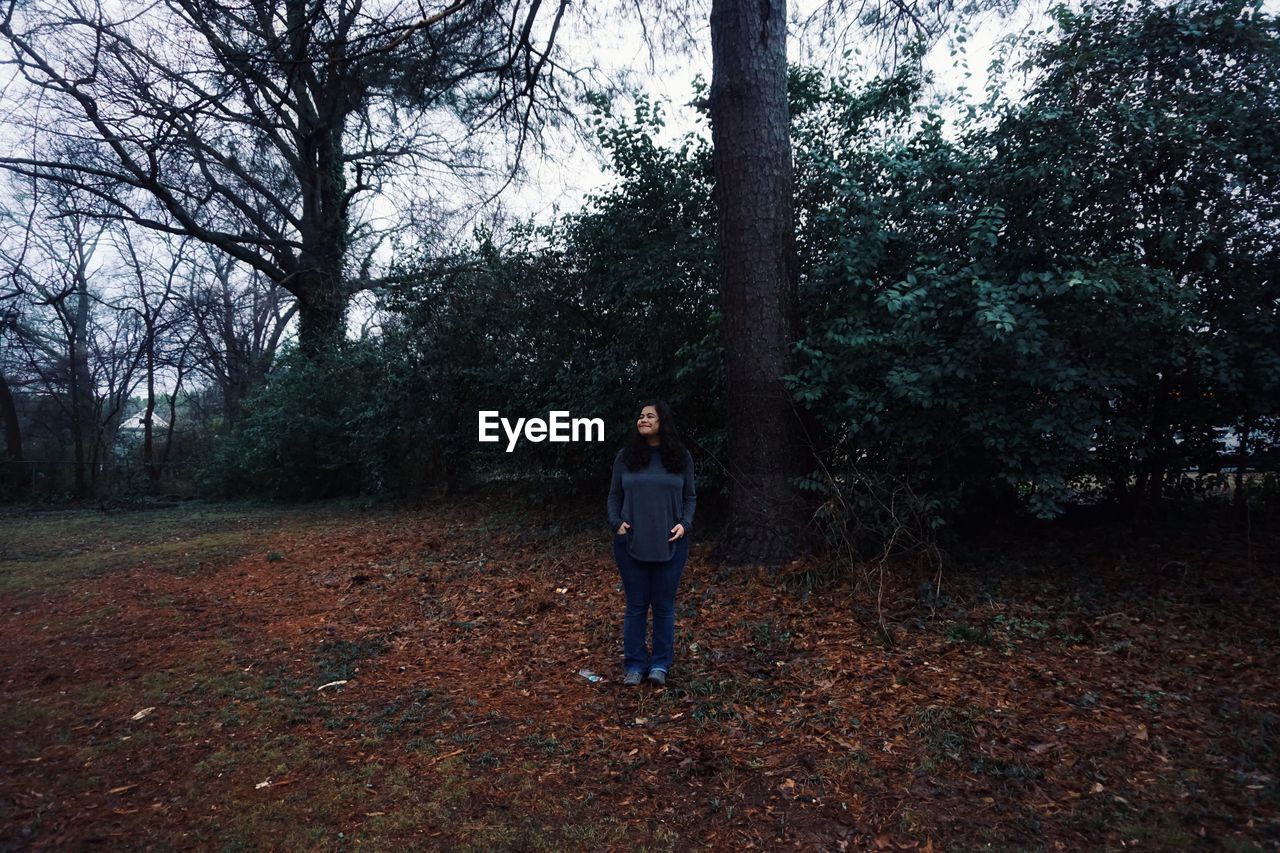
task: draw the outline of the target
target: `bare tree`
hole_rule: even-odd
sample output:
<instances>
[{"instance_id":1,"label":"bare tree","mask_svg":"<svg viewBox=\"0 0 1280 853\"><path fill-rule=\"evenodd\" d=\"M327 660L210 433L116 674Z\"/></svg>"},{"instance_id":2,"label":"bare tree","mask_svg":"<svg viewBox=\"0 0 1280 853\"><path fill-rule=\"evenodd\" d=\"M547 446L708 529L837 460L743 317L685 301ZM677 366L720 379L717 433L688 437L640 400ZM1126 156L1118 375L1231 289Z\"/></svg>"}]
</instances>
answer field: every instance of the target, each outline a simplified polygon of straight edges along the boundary
<instances>
[{"instance_id":1,"label":"bare tree","mask_svg":"<svg viewBox=\"0 0 1280 853\"><path fill-rule=\"evenodd\" d=\"M186 323L185 337L189 337L194 362L190 370L215 385L221 395L223 416L232 424L239 419L244 398L263 382L272 367L288 325L298 309L298 303L254 270L247 270L214 249L193 255L186 270L187 284L182 298Z\"/></svg>"},{"instance_id":2,"label":"bare tree","mask_svg":"<svg viewBox=\"0 0 1280 853\"><path fill-rule=\"evenodd\" d=\"M178 324L179 316L176 308L179 273L184 264L190 240L186 238L173 245L156 241L141 250L131 226L113 228L111 235L133 285L127 299L123 300L119 310L132 311L142 326L141 350L146 386L146 399L143 414L143 433L142 464L152 482L159 480L163 469L155 461L153 418L157 401L157 376L167 367L165 351L169 336ZM183 359L191 347L188 343L179 349L178 388L184 371ZM165 449L166 460L172 434L174 412L171 405Z\"/></svg>"},{"instance_id":3,"label":"bare tree","mask_svg":"<svg viewBox=\"0 0 1280 853\"><path fill-rule=\"evenodd\" d=\"M20 469L20 465L24 460L22 442L22 432L12 388L2 349L0 349L0 421L4 421L5 441L6 476L9 487L19 494L25 491L27 482ZM0 333L0 341L4 335Z\"/></svg>"},{"instance_id":4,"label":"bare tree","mask_svg":"<svg viewBox=\"0 0 1280 853\"><path fill-rule=\"evenodd\" d=\"M7 469L10 487L15 490L24 490L29 481L23 474L20 465L24 460L23 435L14 394L14 380L9 343L15 336L22 303L23 292L20 280L11 272L0 279L0 419L4 422ZM13 235L24 231L30 219L30 212L27 217L15 221L7 216L0 221L0 247L7 245Z\"/></svg>"},{"instance_id":5,"label":"bare tree","mask_svg":"<svg viewBox=\"0 0 1280 853\"><path fill-rule=\"evenodd\" d=\"M4 246L4 260L14 295L10 303L13 317L8 325L11 345L17 354L21 369L62 409L68 423L73 455L75 497L86 498L92 491L92 470L98 444L99 422L95 380L91 369L93 293L89 282L95 271L93 255L107 225L71 211L77 204L66 190L41 196L34 181L30 213L20 219L25 226L14 247Z\"/></svg>"},{"instance_id":6,"label":"bare tree","mask_svg":"<svg viewBox=\"0 0 1280 853\"><path fill-rule=\"evenodd\" d=\"M173 277L181 261L181 245L175 258L167 241L147 240L150 233L84 213L75 192L58 183L27 179L25 187L15 184L12 198L19 211L5 210L0 260L5 286L0 292L5 308L0 336L6 385L12 376L24 390L32 391L41 404L31 407L36 413L50 403L65 417L41 424L50 436L69 435L77 498L99 493L100 473L114 469L117 432L138 383L147 380L151 409L155 401L155 385L159 371L167 366L165 350L177 319Z\"/></svg>"},{"instance_id":7,"label":"bare tree","mask_svg":"<svg viewBox=\"0 0 1280 853\"><path fill-rule=\"evenodd\" d=\"M567 112L556 74L570 75L551 55L568 0L545 4L538 0L461 0L433 11L401 0L378 4L355 0L164 0L112 16L96 0L8 0L0 27L16 65L33 92L21 117L32 130L59 118L95 142L91 162L63 159L57 146L36 146L29 156L0 156L0 167L69 185L105 203L107 216L206 242L297 298L302 347L313 352L343 335L347 302L352 292L378 284L373 261L382 238L367 200L407 171L419 185L439 173L480 175L487 134L509 128L515 132L514 170L525 144L552 111Z\"/></svg>"},{"instance_id":8,"label":"bare tree","mask_svg":"<svg viewBox=\"0 0 1280 853\"><path fill-rule=\"evenodd\" d=\"M98 277L105 279L104 288L93 293L92 322L89 338L89 364L94 411L92 451L90 461L90 494L100 495L108 483L101 480L100 475L112 476L117 468L116 448L120 429L129 402L144 377L143 361L154 350L147 340L150 332L148 318L153 312L133 302L129 295L108 297L102 290L109 286L114 294L120 291L122 282L112 280L132 278L134 273L127 265L100 272Z\"/></svg>"}]
</instances>

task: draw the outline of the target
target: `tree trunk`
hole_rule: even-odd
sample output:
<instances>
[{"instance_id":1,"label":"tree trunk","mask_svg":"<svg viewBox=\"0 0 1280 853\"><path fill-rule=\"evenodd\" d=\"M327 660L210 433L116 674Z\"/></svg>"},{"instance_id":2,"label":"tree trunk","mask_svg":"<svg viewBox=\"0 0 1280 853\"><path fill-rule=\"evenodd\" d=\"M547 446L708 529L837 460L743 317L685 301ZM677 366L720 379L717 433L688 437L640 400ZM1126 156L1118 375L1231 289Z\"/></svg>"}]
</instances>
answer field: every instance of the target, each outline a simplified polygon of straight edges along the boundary
<instances>
[{"instance_id":1,"label":"tree trunk","mask_svg":"<svg viewBox=\"0 0 1280 853\"><path fill-rule=\"evenodd\" d=\"M794 249L793 181L787 91L785 2L778 0L713 0L711 14L713 77L710 94L718 234L719 277L725 357L725 401L731 486L729 520L715 556L728 564L773 564L795 558L805 547L802 500L789 480L800 473L801 448L795 410L781 379L791 366L790 347L799 330Z\"/></svg>"},{"instance_id":2,"label":"tree trunk","mask_svg":"<svg viewBox=\"0 0 1280 853\"><path fill-rule=\"evenodd\" d=\"M297 137L302 166L298 175L302 192L302 235L298 287L292 289L299 301L299 345L304 352L313 355L332 349L344 339L347 301L344 278L344 262L348 238L347 189L342 135L349 109L341 62L336 62L325 71L329 78L317 107L321 118ZM296 8L305 9L306 3L300 3Z\"/></svg>"},{"instance_id":3,"label":"tree trunk","mask_svg":"<svg viewBox=\"0 0 1280 853\"><path fill-rule=\"evenodd\" d=\"M1235 456L1234 488L1231 502L1237 511L1247 508L1248 494L1246 490L1247 482L1243 477L1244 469L1250 448L1251 435L1257 418L1250 410L1243 420L1243 427L1239 435Z\"/></svg>"},{"instance_id":4,"label":"tree trunk","mask_svg":"<svg viewBox=\"0 0 1280 853\"><path fill-rule=\"evenodd\" d=\"M334 349L345 336L346 320L346 298L342 291L341 273L328 275L315 274L305 287L297 290L299 309L299 348L310 356Z\"/></svg>"},{"instance_id":5,"label":"tree trunk","mask_svg":"<svg viewBox=\"0 0 1280 853\"><path fill-rule=\"evenodd\" d=\"M74 495L78 501L89 497L93 486L93 478L86 479L86 469L91 463L87 458L86 440L96 429L93 398L94 390L88 362L88 316L90 308L86 281L81 274L77 283L75 315L71 318L70 336L68 351L70 372L68 378L72 418L71 423L75 470Z\"/></svg>"},{"instance_id":6,"label":"tree trunk","mask_svg":"<svg viewBox=\"0 0 1280 853\"><path fill-rule=\"evenodd\" d=\"M168 407L168 421L165 435L164 446L159 465L162 472L166 469L173 446L173 440L176 422L176 400L183 387L183 382L187 371L185 365L186 347L178 361L176 379L172 394L166 396ZM170 481L175 479L171 474Z\"/></svg>"},{"instance_id":7,"label":"tree trunk","mask_svg":"<svg viewBox=\"0 0 1280 853\"><path fill-rule=\"evenodd\" d=\"M155 329L153 324L148 321L146 347L147 397L145 413L143 419L144 434L143 453L143 461L144 469L150 481L154 484L160 477L160 468L154 464L154 440L153 417L156 406L155 379Z\"/></svg>"},{"instance_id":8,"label":"tree trunk","mask_svg":"<svg viewBox=\"0 0 1280 853\"><path fill-rule=\"evenodd\" d=\"M18 419L15 402L7 378L0 372L0 420L4 421L5 435L5 457L9 473L8 486L12 494L16 495L25 491L28 478L23 477L20 464L23 460L21 429Z\"/></svg>"},{"instance_id":9,"label":"tree trunk","mask_svg":"<svg viewBox=\"0 0 1280 853\"><path fill-rule=\"evenodd\" d=\"M1134 492L1142 511L1148 512L1157 508L1163 496L1167 457L1166 444L1169 432L1168 400L1172 385L1170 369L1166 367L1161 371L1152 395L1149 417L1143 441L1145 455L1140 465L1138 479Z\"/></svg>"}]
</instances>

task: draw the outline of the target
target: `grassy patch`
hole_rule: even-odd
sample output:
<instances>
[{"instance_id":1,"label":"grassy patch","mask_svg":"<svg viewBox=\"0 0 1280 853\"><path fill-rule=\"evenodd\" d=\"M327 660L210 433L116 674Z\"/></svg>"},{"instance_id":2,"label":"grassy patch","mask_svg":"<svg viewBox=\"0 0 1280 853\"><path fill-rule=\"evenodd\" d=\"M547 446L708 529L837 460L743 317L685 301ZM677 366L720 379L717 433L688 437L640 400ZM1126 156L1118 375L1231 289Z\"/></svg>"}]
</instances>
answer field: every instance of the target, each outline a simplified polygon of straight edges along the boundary
<instances>
[{"instance_id":1,"label":"grassy patch","mask_svg":"<svg viewBox=\"0 0 1280 853\"><path fill-rule=\"evenodd\" d=\"M883 771L872 763L870 755L864 750L856 749L835 753L830 753L817 764L818 771L826 779L856 780L867 777L880 777L884 775Z\"/></svg>"},{"instance_id":2,"label":"grassy patch","mask_svg":"<svg viewBox=\"0 0 1280 853\"><path fill-rule=\"evenodd\" d=\"M205 568L227 565L239 558L247 550L245 534L233 530L193 535L176 542L139 542L113 547L83 551L73 549L40 557L7 560L0 564L0 592L16 595L58 585L67 581L100 576L115 571L126 570L145 563L163 568L180 576L186 576Z\"/></svg>"},{"instance_id":3,"label":"grassy patch","mask_svg":"<svg viewBox=\"0 0 1280 853\"><path fill-rule=\"evenodd\" d=\"M1246 770L1274 774L1280 765L1280 716L1270 710L1249 705L1232 699L1219 704L1221 717L1227 728L1229 749Z\"/></svg>"},{"instance_id":4,"label":"grassy patch","mask_svg":"<svg viewBox=\"0 0 1280 853\"><path fill-rule=\"evenodd\" d=\"M334 515L340 516L348 505L341 501L304 506L263 506L251 502L195 503L165 509L106 512L82 509L0 514L0 594L12 596L44 590L72 580L96 577L116 571L123 571L143 563L183 576L224 566L250 552L260 535L285 527L295 532L326 524Z\"/></svg>"},{"instance_id":5,"label":"grassy patch","mask_svg":"<svg viewBox=\"0 0 1280 853\"><path fill-rule=\"evenodd\" d=\"M453 720L456 716L449 706L447 697L435 697L429 689L419 689L406 696L395 698L389 705L372 716L372 722L378 735L382 737L410 735L415 736L426 734L436 730L439 720Z\"/></svg>"},{"instance_id":6,"label":"grassy patch","mask_svg":"<svg viewBox=\"0 0 1280 853\"><path fill-rule=\"evenodd\" d=\"M109 604L91 610L76 618L60 623L61 627L69 631L73 631L98 622L113 619L121 613L119 607L113 604Z\"/></svg>"},{"instance_id":7,"label":"grassy patch","mask_svg":"<svg viewBox=\"0 0 1280 853\"><path fill-rule=\"evenodd\" d=\"M788 651L791 647L793 635L790 629L779 628L771 619L758 622L747 622L739 623L747 628L751 643L757 654L766 653L780 654Z\"/></svg>"},{"instance_id":8,"label":"grassy patch","mask_svg":"<svg viewBox=\"0 0 1280 853\"><path fill-rule=\"evenodd\" d=\"M966 642L986 646L991 646L995 643L993 636L986 628L964 624L951 626L946 633L946 641L951 642Z\"/></svg>"},{"instance_id":9,"label":"grassy patch","mask_svg":"<svg viewBox=\"0 0 1280 853\"><path fill-rule=\"evenodd\" d=\"M245 553L251 529L246 525L243 511L235 507L212 507L200 510L184 507L171 510L110 513L88 510L71 510L6 516L0 520L0 540L6 543L0 551L0 592L11 595L45 589L71 580L94 577L146 563L184 575L201 569L229 564Z\"/></svg>"},{"instance_id":10,"label":"grassy patch","mask_svg":"<svg viewBox=\"0 0 1280 853\"><path fill-rule=\"evenodd\" d=\"M746 673L738 673L731 677L714 678L705 672L691 674L688 682L674 682L660 698L654 713L671 713L677 708L689 708L689 718L703 726L710 725L721 727L730 722L742 721L743 717L733 706L737 705L764 708L776 706L785 700L789 689L766 676L759 677Z\"/></svg>"},{"instance_id":11,"label":"grassy patch","mask_svg":"<svg viewBox=\"0 0 1280 853\"><path fill-rule=\"evenodd\" d=\"M719 726L728 721L736 721L741 719L741 715L735 710L724 702L716 700L699 701L690 712L690 719L701 725L711 724Z\"/></svg>"},{"instance_id":12,"label":"grassy patch","mask_svg":"<svg viewBox=\"0 0 1280 853\"><path fill-rule=\"evenodd\" d=\"M1170 814L1162 809L1141 809L1140 813L1118 823L1113 829L1127 845L1132 845L1136 842L1149 849L1162 850L1188 849L1201 847L1204 841L1181 825L1181 816Z\"/></svg>"},{"instance_id":13,"label":"grassy patch","mask_svg":"<svg viewBox=\"0 0 1280 853\"><path fill-rule=\"evenodd\" d=\"M1044 779L1044 773L1041 769L1020 763L991 758L986 756L978 756L973 762L970 768L971 772L998 779L1017 782L1034 781Z\"/></svg>"},{"instance_id":14,"label":"grassy patch","mask_svg":"<svg viewBox=\"0 0 1280 853\"><path fill-rule=\"evenodd\" d=\"M525 745L539 750L548 757L555 757L570 754L568 749L554 735L543 735L539 733L534 733L525 736L522 741Z\"/></svg>"},{"instance_id":15,"label":"grassy patch","mask_svg":"<svg viewBox=\"0 0 1280 853\"><path fill-rule=\"evenodd\" d=\"M983 717L982 710L971 706L915 707L908 715L908 722L914 726L914 733L923 745L926 755L921 768L928 770L947 763L961 762L972 749L975 724Z\"/></svg>"},{"instance_id":16,"label":"grassy patch","mask_svg":"<svg viewBox=\"0 0 1280 853\"><path fill-rule=\"evenodd\" d=\"M387 649L387 641L382 638L376 637L354 642L346 640L326 641L319 646L313 656L320 683L326 683L339 680L350 680L357 673L359 661L379 654Z\"/></svg>"}]
</instances>

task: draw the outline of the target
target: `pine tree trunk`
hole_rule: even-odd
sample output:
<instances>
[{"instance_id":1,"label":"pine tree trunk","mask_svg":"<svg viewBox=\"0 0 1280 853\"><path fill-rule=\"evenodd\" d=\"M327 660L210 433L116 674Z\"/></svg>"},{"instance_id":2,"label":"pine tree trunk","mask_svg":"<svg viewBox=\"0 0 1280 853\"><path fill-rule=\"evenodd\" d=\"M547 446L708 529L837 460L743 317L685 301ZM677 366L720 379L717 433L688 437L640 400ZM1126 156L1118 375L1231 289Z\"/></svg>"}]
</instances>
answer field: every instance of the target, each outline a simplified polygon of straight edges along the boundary
<instances>
[{"instance_id":1,"label":"pine tree trunk","mask_svg":"<svg viewBox=\"0 0 1280 853\"><path fill-rule=\"evenodd\" d=\"M20 464L23 460L21 429L12 392L6 377L0 372L0 420L4 421L6 459L9 476L7 482L8 487L14 495L26 492L27 480L23 475Z\"/></svg>"},{"instance_id":2,"label":"pine tree trunk","mask_svg":"<svg viewBox=\"0 0 1280 853\"><path fill-rule=\"evenodd\" d=\"M730 512L725 534L714 556L730 564L774 564L792 559L805 549L802 500L788 480L798 474L801 456L795 410L781 380L791 363L789 346L798 334L792 168L787 95L785 3L778 0L712 0L711 19L713 71L710 99L713 138L723 339L725 350L725 403L729 444Z\"/></svg>"},{"instance_id":3,"label":"pine tree trunk","mask_svg":"<svg viewBox=\"0 0 1280 853\"><path fill-rule=\"evenodd\" d=\"M300 136L298 148L304 165L299 174L302 196L302 241L297 286L288 288L298 297L300 350L313 356L336 347L345 337L347 300L344 277L344 261L348 236L347 188L344 170L342 131L347 113L342 84L335 80L326 93L330 98L322 111L327 120Z\"/></svg>"}]
</instances>

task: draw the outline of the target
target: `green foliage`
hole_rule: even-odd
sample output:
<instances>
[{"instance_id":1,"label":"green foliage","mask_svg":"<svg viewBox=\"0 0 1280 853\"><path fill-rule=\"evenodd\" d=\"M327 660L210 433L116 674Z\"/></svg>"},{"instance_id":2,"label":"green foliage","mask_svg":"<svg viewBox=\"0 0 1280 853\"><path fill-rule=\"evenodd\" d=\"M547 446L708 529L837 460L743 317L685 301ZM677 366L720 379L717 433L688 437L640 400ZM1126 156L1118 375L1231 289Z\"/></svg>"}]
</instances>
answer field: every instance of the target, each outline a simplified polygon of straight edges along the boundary
<instances>
[{"instance_id":1,"label":"green foliage","mask_svg":"<svg viewBox=\"0 0 1280 853\"><path fill-rule=\"evenodd\" d=\"M1133 314L1143 325L1116 331L1104 345L1125 355L1127 382L1117 382L1098 436L1098 465L1111 479L1154 478L1153 494L1165 469L1217 470L1219 442L1214 426L1231 426L1274 446L1280 372L1277 245L1279 152L1256 128L1272 126L1280 115L1280 59L1276 22L1245 2L1185 2L1164 8L1144 0L1136 3L1114 2L1074 14L1063 8L1056 10L1063 35L1035 58L1045 74L1024 107L1007 111L1000 167L1023 179L1019 221L1011 224L1012 245L1034 230L1042 235L1038 254L1109 259L1133 271L1120 285L1142 284Z\"/></svg>"},{"instance_id":2,"label":"green foliage","mask_svg":"<svg viewBox=\"0 0 1280 853\"><path fill-rule=\"evenodd\" d=\"M1166 471L1216 465L1221 443L1213 427L1251 423L1257 441L1275 417L1280 370L1275 240L1278 193L1276 150L1256 129L1276 123L1280 70L1274 21L1242 13L1242 4L1159 8L1146 1L1130 11L1121 3L1075 15L1059 11L1060 37L1040 45L1030 63L1043 72L1022 103L997 108L995 126L987 129L972 112L954 141L944 136L938 113L926 109L912 127L922 83L909 68L855 92L841 79L807 87L811 100L797 123L798 194L804 210L800 239L805 335L798 345L793 390L827 430L820 456L829 468L808 478L810 487L838 494L854 514L882 512L892 484L917 497L921 527L1016 508L1047 519L1087 477L1123 489L1132 475L1148 474L1158 490Z\"/></svg>"},{"instance_id":3,"label":"green foliage","mask_svg":"<svg viewBox=\"0 0 1280 853\"><path fill-rule=\"evenodd\" d=\"M499 247L490 233L478 232L477 245L448 253L446 261L425 248L402 258L404 284L385 292L384 305L395 317L387 329L387 346L420 403L421 421L413 427L438 444L452 481L471 471L507 476L562 476L548 485L551 491L596 488L642 396L665 396L671 403L694 450L720 447L718 317L716 310L713 219L710 203L710 150L706 142L690 135L675 150L657 146L653 139L662 127L661 109L640 97L631 120L615 117L603 101L592 122L618 176L618 185L591 198L585 209L549 226L522 225ZM505 445L476 442L478 410L496 410L508 417L544 417L553 409L606 420L605 445L585 443L524 444L518 453L505 453Z\"/></svg>"},{"instance_id":4,"label":"green foliage","mask_svg":"<svg viewBox=\"0 0 1280 853\"><path fill-rule=\"evenodd\" d=\"M799 485L828 497L823 522L853 551L892 546L934 560L938 538L1011 512L1053 518L1073 495L1091 489L1158 499L1170 472L1199 468L1198 489L1220 484L1223 427L1240 432L1256 460L1280 443L1280 240L1280 151L1260 129L1280 124L1280 59L1275 20L1238 0L1157 5L1151 0L1110 0L1075 13L1059 6L1056 25L1029 52L1030 87L1019 103L1001 103L998 59L987 104L969 106L952 133L937 106L921 107L925 82L913 63L862 86L803 67L789 72L802 326L789 387L807 417L818 465ZM360 492L406 494L499 476L537 478L545 494L597 492L640 397L661 394L673 403L700 464L700 492L716 491L727 455L710 141L704 132L661 146L662 107L640 96L626 117L601 97L590 120L618 179L579 210L547 226L524 225L501 237L481 229L467 246L398 246L398 283L378 293L387 318L379 339L346 344L330 357L308 362L289 357L208 459L205 482L214 491L297 497ZM605 443L525 443L517 453L476 441L477 411L527 418L558 410L606 420Z\"/></svg>"},{"instance_id":5,"label":"green foliage","mask_svg":"<svg viewBox=\"0 0 1280 853\"><path fill-rule=\"evenodd\" d=\"M987 646L994 645L994 640L990 632L983 628L974 626L961 624L950 627L945 635L948 642L967 642Z\"/></svg>"},{"instance_id":6,"label":"green foliage","mask_svg":"<svg viewBox=\"0 0 1280 853\"><path fill-rule=\"evenodd\" d=\"M307 358L297 348L284 353L265 386L247 397L241 418L234 427L212 437L206 455L198 461L197 480L205 492L225 496L253 495L290 500L393 491L413 468L416 451L404 443L400 414L409 402L389 367L383 346L375 340L346 341L334 349Z\"/></svg>"}]
</instances>

